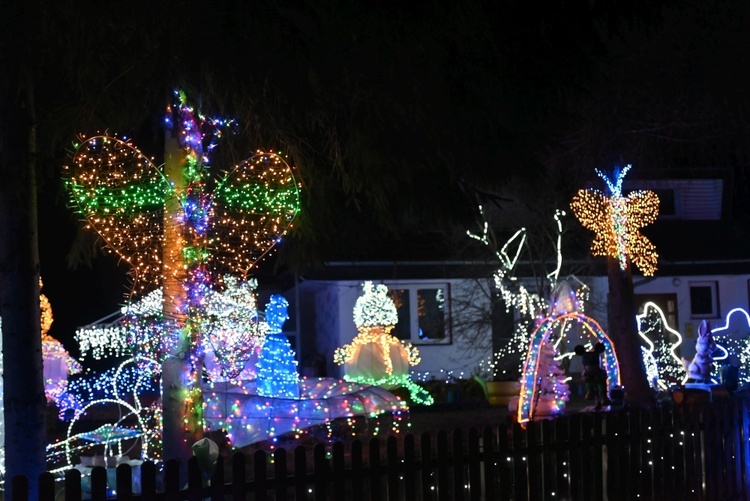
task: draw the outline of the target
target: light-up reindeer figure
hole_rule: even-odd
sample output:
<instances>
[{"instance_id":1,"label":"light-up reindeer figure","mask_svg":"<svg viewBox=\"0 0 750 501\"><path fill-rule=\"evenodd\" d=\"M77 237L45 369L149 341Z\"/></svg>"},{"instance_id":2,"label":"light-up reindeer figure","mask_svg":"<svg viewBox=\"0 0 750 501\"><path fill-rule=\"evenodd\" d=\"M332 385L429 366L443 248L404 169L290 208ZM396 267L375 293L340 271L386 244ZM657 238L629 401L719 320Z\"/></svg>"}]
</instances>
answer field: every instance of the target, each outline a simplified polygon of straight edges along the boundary
<instances>
[{"instance_id":1,"label":"light-up reindeer figure","mask_svg":"<svg viewBox=\"0 0 750 501\"><path fill-rule=\"evenodd\" d=\"M202 436L202 368L201 333L206 295L226 272L245 279L257 261L267 253L287 230L298 210L299 193L290 168L278 154L261 152L240 163L218 178L209 176L209 155L224 130L232 126L232 121L203 116L189 104L183 91L175 91L173 104L168 107L165 119L165 164L160 168L127 141L104 135L87 138L76 149L66 186L74 206L101 236L108 247L132 267L133 295L142 295L162 284L164 291L163 308L164 336L171 338L163 345L172 347L163 355L162 394L164 456L186 458L191 455L190 445Z\"/></svg>"},{"instance_id":2,"label":"light-up reindeer figure","mask_svg":"<svg viewBox=\"0 0 750 501\"><path fill-rule=\"evenodd\" d=\"M518 370L523 369L523 355L527 348L532 325L540 316L545 314L550 306L548 301L539 294L531 292L515 277L515 267L526 243L526 228L520 228L495 253L500 265L493 275L495 286L500 293L507 311L516 310L523 320L516 327L512 338L507 345L494 354L490 363L490 368L494 375L496 361L518 352ZM552 290L555 286L558 279L562 261L561 250L562 225L561 218L566 213L558 210L554 215L557 228L556 255L556 268L545 276ZM479 211L483 218L482 235L467 231L467 235L491 248L497 249L496 240L484 215L483 207L479 205Z\"/></svg>"},{"instance_id":3,"label":"light-up reindeer figure","mask_svg":"<svg viewBox=\"0 0 750 501\"><path fill-rule=\"evenodd\" d=\"M696 354L687 367L687 377L689 382L707 383L711 383L711 374L713 367L713 362L712 353L718 348L712 334L709 321L703 320L698 330L698 337L696 341Z\"/></svg>"}]
</instances>

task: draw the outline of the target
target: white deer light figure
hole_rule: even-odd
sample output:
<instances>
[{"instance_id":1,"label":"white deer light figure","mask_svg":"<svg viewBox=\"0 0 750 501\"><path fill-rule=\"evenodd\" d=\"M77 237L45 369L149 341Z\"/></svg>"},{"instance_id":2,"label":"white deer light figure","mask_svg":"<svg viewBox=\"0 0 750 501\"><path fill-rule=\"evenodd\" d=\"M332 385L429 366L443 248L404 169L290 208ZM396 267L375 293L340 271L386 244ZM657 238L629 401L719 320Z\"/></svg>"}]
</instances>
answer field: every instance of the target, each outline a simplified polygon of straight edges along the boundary
<instances>
[{"instance_id":1,"label":"white deer light figure","mask_svg":"<svg viewBox=\"0 0 750 501\"><path fill-rule=\"evenodd\" d=\"M495 285L506 305L506 311L516 310L525 321L517 324L512 338L509 343L491 357L489 364L494 375L496 362L518 351L518 370L523 368L523 355L527 348L531 331L530 327L537 317L550 309L549 301L538 294L530 292L514 275L514 270L526 242L526 228L519 228L495 253L501 267L493 275ZM553 290L556 285L561 267L561 244L562 224L560 218L565 215L564 211L557 210L554 215L557 226L558 236L556 244L556 251L557 257L556 268L546 276ZM489 247L495 247L495 239L489 228L489 225L485 218L481 235L467 231L467 235ZM481 204L478 209L484 219L484 213Z\"/></svg>"}]
</instances>

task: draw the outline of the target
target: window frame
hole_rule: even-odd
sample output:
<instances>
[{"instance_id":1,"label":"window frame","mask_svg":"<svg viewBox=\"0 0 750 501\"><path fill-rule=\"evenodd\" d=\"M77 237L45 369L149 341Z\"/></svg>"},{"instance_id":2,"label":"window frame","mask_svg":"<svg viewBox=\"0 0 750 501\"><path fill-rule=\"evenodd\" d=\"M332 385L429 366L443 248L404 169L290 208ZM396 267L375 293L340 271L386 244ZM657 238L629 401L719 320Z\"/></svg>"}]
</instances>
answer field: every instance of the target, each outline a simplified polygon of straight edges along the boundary
<instances>
[{"instance_id":1,"label":"window frame","mask_svg":"<svg viewBox=\"0 0 750 501\"><path fill-rule=\"evenodd\" d=\"M692 319L712 319L721 317L720 309L718 281L708 280L703 281L690 281L688 284L688 293L690 300L690 314ZM696 313L693 308L692 289L699 287L709 287L711 291L711 307L712 311L709 313Z\"/></svg>"},{"instance_id":2,"label":"window frame","mask_svg":"<svg viewBox=\"0 0 750 501\"><path fill-rule=\"evenodd\" d=\"M398 338L404 341L416 346L444 346L453 344L452 318L451 311L451 286L450 282L444 281L423 281L395 282L383 281L390 291L405 290L409 291L409 331L410 337L407 339ZM443 289L444 293L444 309L443 307L444 321L445 337L440 339L427 340L419 338L418 291L425 289Z\"/></svg>"}]
</instances>

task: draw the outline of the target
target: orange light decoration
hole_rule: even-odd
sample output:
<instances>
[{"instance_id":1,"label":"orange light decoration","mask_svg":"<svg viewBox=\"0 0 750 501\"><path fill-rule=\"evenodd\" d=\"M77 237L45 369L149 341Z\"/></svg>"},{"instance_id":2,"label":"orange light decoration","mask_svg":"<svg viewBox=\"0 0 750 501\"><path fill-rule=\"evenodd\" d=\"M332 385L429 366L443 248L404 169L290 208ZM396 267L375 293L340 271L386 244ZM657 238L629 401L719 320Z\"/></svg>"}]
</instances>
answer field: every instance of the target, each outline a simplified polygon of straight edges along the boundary
<instances>
[{"instance_id":1,"label":"orange light decoration","mask_svg":"<svg viewBox=\"0 0 750 501\"><path fill-rule=\"evenodd\" d=\"M133 268L133 283L136 295L142 295L161 284L163 270L164 206L166 196L174 190L160 168L129 142L109 136L93 136L82 141L73 155L73 167L66 167L68 174L66 185L72 204L87 219L88 225L101 235L107 246ZM208 259L216 274L231 272L245 278L258 260L265 256L292 225L292 221L299 210L299 192L290 167L278 153L258 151L254 156L240 163L218 180L212 196L208 223L206 249L190 249L198 255L189 255L189 259Z\"/></svg>"},{"instance_id":2,"label":"orange light decoration","mask_svg":"<svg viewBox=\"0 0 750 501\"><path fill-rule=\"evenodd\" d=\"M46 295L40 293L41 327L43 367L45 384L45 394L49 402L55 401L66 389L68 383L67 376L79 373L82 369L81 365L70 356L68 352L58 340L49 335L49 331L53 322L53 317L51 305ZM40 278L40 290L42 287L42 282Z\"/></svg>"},{"instance_id":3,"label":"orange light decoration","mask_svg":"<svg viewBox=\"0 0 750 501\"><path fill-rule=\"evenodd\" d=\"M363 295L358 298L353 311L355 324L358 330L358 334L351 343L338 348L334 351L334 361L339 365L344 365L346 374L344 380L386 388L401 386L408 388L413 401L430 405L435 400L424 389L412 382L408 371L410 366L417 365L421 361L418 349L409 343L405 343L390 334L398 320L397 310L393 301L388 295L388 288L383 284L376 285L368 281L363 284Z\"/></svg>"},{"instance_id":4,"label":"orange light decoration","mask_svg":"<svg viewBox=\"0 0 750 501\"><path fill-rule=\"evenodd\" d=\"M622 180L632 166L628 165L622 170L616 169L612 180L597 169L597 173L607 184L610 196L593 189L579 190L571 202L571 209L584 227L595 232L595 237L591 246L592 254L596 256L608 256L618 260L623 271L627 269L628 258L645 276L651 276L656 272L658 255L655 246L639 230L655 221L658 215L659 199L655 193L647 190L635 191L626 196L622 196Z\"/></svg>"}]
</instances>

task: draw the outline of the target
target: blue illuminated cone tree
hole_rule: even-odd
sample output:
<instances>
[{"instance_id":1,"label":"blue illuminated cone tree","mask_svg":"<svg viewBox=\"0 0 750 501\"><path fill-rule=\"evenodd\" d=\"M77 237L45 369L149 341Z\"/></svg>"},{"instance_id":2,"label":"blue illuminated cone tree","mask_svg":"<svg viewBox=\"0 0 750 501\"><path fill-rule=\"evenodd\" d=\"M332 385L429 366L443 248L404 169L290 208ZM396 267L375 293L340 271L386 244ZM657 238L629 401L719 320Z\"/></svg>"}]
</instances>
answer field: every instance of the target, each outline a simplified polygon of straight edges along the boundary
<instances>
[{"instance_id":1,"label":"blue illuminated cone tree","mask_svg":"<svg viewBox=\"0 0 750 501\"><path fill-rule=\"evenodd\" d=\"M282 332L282 326L288 318L287 313L288 303L285 298L279 295L273 295L265 311L266 321L270 329L265 337L258 362L257 393L262 396L299 399L299 377L296 358L288 339Z\"/></svg>"}]
</instances>

